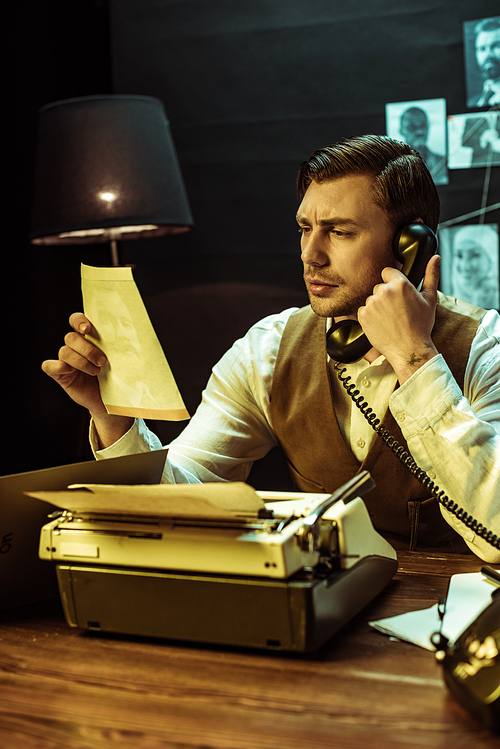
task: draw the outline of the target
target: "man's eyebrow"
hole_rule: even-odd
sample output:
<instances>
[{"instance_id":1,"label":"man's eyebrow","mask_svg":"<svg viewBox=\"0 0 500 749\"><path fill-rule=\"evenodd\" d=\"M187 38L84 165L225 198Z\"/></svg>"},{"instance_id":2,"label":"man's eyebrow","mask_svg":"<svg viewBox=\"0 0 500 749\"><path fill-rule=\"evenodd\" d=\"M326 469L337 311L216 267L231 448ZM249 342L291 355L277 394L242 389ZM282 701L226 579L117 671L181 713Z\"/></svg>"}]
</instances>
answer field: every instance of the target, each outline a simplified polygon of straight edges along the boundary
<instances>
[{"instance_id":1,"label":"man's eyebrow","mask_svg":"<svg viewBox=\"0 0 500 749\"><path fill-rule=\"evenodd\" d=\"M346 226L354 228L360 225L352 219L341 217L332 217L330 218L320 219L317 223L321 226ZM297 222L300 223L309 224L309 220L304 216L300 214L297 214L296 217Z\"/></svg>"}]
</instances>

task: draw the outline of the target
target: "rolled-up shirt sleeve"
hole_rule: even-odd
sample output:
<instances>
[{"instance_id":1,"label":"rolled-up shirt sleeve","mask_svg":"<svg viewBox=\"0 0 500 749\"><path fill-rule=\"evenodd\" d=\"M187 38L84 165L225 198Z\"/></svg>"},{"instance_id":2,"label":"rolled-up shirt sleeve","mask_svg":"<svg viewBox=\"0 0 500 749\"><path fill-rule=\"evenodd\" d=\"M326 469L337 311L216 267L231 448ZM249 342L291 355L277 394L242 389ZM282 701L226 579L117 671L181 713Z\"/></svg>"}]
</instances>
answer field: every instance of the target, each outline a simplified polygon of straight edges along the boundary
<instances>
[{"instance_id":1,"label":"rolled-up shirt sleeve","mask_svg":"<svg viewBox=\"0 0 500 749\"><path fill-rule=\"evenodd\" d=\"M170 444L162 480L167 483L190 483L220 481L245 481L254 462L265 455L277 442L270 421L270 394L275 363L284 327L294 307L279 314L270 316L255 324L244 337L236 341L214 368L196 413L181 434ZM91 429L91 442L97 459L161 448L161 443L141 419L137 419L129 431L113 445L98 451L95 435Z\"/></svg>"},{"instance_id":2,"label":"rolled-up shirt sleeve","mask_svg":"<svg viewBox=\"0 0 500 749\"><path fill-rule=\"evenodd\" d=\"M412 455L418 465L445 494L475 519L496 535L500 536L500 329L498 313L490 311L483 317L472 345L465 373L463 394L442 356L438 355L424 365L390 397L389 406L402 431ZM464 524L450 512L441 507L444 518L464 539L473 552L486 561L500 562L500 552Z\"/></svg>"}]
</instances>

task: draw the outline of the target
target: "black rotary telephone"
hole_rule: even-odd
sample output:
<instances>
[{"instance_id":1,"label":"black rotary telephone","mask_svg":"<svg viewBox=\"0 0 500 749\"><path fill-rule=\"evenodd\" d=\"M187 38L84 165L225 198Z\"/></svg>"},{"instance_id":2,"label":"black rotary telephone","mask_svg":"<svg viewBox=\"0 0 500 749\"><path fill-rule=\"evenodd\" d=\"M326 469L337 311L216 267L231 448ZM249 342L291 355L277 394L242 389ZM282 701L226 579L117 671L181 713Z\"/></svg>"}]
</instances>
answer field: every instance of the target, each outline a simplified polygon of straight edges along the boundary
<instances>
[{"instance_id":1,"label":"black rotary telephone","mask_svg":"<svg viewBox=\"0 0 500 749\"><path fill-rule=\"evenodd\" d=\"M393 250L396 260L403 264L401 271L417 287L424 276L426 265L437 249L437 240L433 231L423 223L414 223L405 227L398 232L393 242ZM331 358L337 362L350 363L357 361L363 357L372 347L358 322L353 320L343 320L334 324L328 331L326 335L326 345L327 351Z\"/></svg>"},{"instance_id":2,"label":"black rotary telephone","mask_svg":"<svg viewBox=\"0 0 500 749\"><path fill-rule=\"evenodd\" d=\"M496 733L500 733L500 587L492 592L492 601L465 630L454 643L450 643L439 631L430 639L437 649L435 655L437 661L442 663L445 682L455 698L487 728ZM492 568L482 567L483 574Z\"/></svg>"}]
</instances>

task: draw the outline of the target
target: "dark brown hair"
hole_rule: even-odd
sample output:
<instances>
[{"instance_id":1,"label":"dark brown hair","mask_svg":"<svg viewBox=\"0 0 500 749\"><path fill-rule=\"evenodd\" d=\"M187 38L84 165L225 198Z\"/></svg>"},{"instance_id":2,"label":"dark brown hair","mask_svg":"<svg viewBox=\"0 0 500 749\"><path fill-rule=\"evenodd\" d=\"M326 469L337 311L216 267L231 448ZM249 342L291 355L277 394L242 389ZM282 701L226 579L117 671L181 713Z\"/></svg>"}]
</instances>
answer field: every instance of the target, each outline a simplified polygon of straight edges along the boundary
<instances>
[{"instance_id":1,"label":"dark brown hair","mask_svg":"<svg viewBox=\"0 0 500 749\"><path fill-rule=\"evenodd\" d=\"M312 181L319 183L333 180L346 175L363 174L373 177L373 194L375 202L386 211L396 231L420 217L435 232L439 221L440 202L438 193L429 171L418 152L405 143L390 138L386 136L366 135L349 138L317 150L300 167L297 182L298 196L301 200Z\"/></svg>"},{"instance_id":2,"label":"dark brown hair","mask_svg":"<svg viewBox=\"0 0 500 749\"><path fill-rule=\"evenodd\" d=\"M474 28L474 32L476 36L483 32L488 32L495 31L500 28L500 20L496 17L492 17L483 19L476 24Z\"/></svg>"}]
</instances>

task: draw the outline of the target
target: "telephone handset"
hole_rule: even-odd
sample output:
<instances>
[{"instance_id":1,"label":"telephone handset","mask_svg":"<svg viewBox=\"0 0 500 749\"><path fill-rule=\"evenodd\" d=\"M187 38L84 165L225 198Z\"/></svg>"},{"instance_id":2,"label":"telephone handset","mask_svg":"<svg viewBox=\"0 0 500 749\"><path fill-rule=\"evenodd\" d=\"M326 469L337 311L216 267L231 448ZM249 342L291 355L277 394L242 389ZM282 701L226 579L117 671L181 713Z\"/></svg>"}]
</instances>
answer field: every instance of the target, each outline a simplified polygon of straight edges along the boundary
<instances>
[{"instance_id":1,"label":"telephone handset","mask_svg":"<svg viewBox=\"0 0 500 749\"><path fill-rule=\"evenodd\" d=\"M428 261L437 251L437 240L435 235L429 227L421 223L414 223L403 228L397 233L393 243L393 251L396 259L403 264L401 271L417 287L423 278ZM328 331L326 335L326 346L329 356L336 361L346 363L352 363L362 358L372 347L358 322L353 320L343 320L334 324Z\"/></svg>"}]
</instances>

